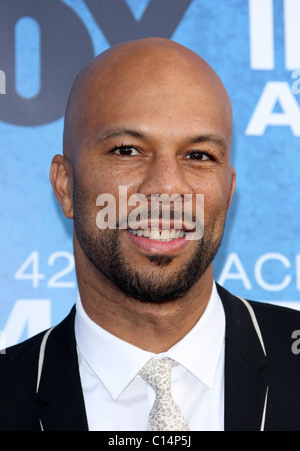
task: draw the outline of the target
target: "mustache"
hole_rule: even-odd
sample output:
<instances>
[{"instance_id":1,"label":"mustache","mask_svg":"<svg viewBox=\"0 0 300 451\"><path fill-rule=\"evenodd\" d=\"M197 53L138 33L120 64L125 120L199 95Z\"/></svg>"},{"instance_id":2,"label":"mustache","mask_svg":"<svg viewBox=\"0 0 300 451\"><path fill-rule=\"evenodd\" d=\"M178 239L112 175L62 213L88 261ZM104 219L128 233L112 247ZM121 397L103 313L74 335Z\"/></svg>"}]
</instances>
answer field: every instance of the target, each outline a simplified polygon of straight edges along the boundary
<instances>
[{"instance_id":1,"label":"mustache","mask_svg":"<svg viewBox=\"0 0 300 451\"><path fill-rule=\"evenodd\" d=\"M155 229L170 230L174 229L186 232L196 232L189 234L189 239L201 239L204 232L204 195L196 193L194 200L192 195L188 194L184 194L183 196L175 195L170 196L166 194L158 195L151 195L150 199L141 194L133 195L128 199L127 194L127 188L123 189L119 188L119 203L117 204L115 197L111 194L104 193L99 196L96 201L96 207L104 207L97 213L96 220L96 224L100 230L111 229L136 230L140 229L145 230Z\"/></svg>"},{"instance_id":2,"label":"mustache","mask_svg":"<svg viewBox=\"0 0 300 451\"><path fill-rule=\"evenodd\" d=\"M141 211L137 214L132 217L130 212L128 216L122 217L116 222L116 227L122 229L151 228L151 226L160 224L165 226L172 221L172 228L182 228L183 223L187 229L191 230L195 228L195 224L198 220L195 214L188 215L188 218L184 217L182 212L175 209L172 209L165 212L163 208L155 209L148 208Z\"/></svg>"}]
</instances>

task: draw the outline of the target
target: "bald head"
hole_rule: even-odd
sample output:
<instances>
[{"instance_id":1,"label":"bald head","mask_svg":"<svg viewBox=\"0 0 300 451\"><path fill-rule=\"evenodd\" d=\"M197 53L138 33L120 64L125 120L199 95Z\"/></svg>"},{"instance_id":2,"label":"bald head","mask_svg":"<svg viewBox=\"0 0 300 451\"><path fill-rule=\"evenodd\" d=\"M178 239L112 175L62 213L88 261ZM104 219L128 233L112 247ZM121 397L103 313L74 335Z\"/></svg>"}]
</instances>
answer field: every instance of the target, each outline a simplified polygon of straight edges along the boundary
<instances>
[{"instance_id":1,"label":"bald head","mask_svg":"<svg viewBox=\"0 0 300 451\"><path fill-rule=\"evenodd\" d=\"M88 145L89 138L105 120L104 114L117 113L120 102L126 102L129 110L134 107L135 101L155 110L157 96L165 95L166 102L170 101L170 109L175 106L184 107L184 96L188 95L187 91L193 89L193 95L198 95L202 100L203 108L209 109L217 105L223 122L223 126L230 140L232 128L232 113L230 100L224 85L211 67L197 54L177 43L163 38L148 38L124 43L111 48L99 55L80 72L75 81L69 99L65 117L64 140L64 155L71 159L81 146Z\"/></svg>"}]
</instances>

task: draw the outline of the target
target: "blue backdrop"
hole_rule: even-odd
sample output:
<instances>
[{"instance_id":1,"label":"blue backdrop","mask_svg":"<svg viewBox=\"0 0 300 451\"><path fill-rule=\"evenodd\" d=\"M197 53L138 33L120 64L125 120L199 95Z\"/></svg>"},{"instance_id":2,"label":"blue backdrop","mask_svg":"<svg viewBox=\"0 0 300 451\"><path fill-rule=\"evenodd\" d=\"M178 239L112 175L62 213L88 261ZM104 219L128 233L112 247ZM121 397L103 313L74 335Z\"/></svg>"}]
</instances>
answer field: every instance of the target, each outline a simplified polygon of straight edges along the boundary
<instances>
[{"instance_id":1,"label":"blue backdrop","mask_svg":"<svg viewBox=\"0 0 300 451\"><path fill-rule=\"evenodd\" d=\"M22 340L60 321L68 312L76 299L76 282L72 246L72 224L63 217L49 182L49 167L53 155L61 152L64 108L72 81L79 69L94 56L117 42L148 36L161 36L173 39L200 54L217 72L225 83L232 100L235 120L232 157L238 175L237 189L229 217L222 246L215 263L215 278L226 288L239 295L260 301L278 302L298 308L300 303L300 221L299 216L300 138L300 0L133 0L0 0L0 173L1 227L0 280L0 348Z\"/></svg>"}]
</instances>

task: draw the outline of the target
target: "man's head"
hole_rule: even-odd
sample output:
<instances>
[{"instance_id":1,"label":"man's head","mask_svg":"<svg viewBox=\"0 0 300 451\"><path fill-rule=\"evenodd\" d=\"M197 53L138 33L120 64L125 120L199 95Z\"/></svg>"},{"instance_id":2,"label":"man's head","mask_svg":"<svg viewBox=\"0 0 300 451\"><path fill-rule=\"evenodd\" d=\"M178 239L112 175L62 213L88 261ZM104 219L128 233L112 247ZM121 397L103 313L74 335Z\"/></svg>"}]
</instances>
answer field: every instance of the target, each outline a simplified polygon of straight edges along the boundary
<instances>
[{"instance_id":1,"label":"man's head","mask_svg":"<svg viewBox=\"0 0 300 451\"><path fill-rule=\"evenodd\" d=\"M152 38L121 44L96 57L77 77L70 96L65 119L64 142L64 157L56 156L52 162L51 177L52 183L65 215L74 220L74 244L77 267L92 262L95 274L103 275L119 290L132 298L154 303L171 301L182 296L202 278L212 276L212 262L221 242L227 213L235 186L235 174L230 165L230 153L232 126L232 113L229 97L221 81L211 67L196 54L174 42L159 38ZM196 241L186 239L184 229L179 236L169 231L159 235L146 224L137 232L119 227L111 230L99 230L95 221L100 208L96 206L97 197L104 193L113 195L116 200L117 225L119 220L119 186L127 187L128 197L136 193L150 201L151 195L176 195L183 200L185 195L204 194L204 237ZM170 230L176 227L171 219ZM165 224L159 223L160 233ZM197 206L193 200L194 213ZM128 215L133 207L128 206Z\"/></svg>"}]
</instances>

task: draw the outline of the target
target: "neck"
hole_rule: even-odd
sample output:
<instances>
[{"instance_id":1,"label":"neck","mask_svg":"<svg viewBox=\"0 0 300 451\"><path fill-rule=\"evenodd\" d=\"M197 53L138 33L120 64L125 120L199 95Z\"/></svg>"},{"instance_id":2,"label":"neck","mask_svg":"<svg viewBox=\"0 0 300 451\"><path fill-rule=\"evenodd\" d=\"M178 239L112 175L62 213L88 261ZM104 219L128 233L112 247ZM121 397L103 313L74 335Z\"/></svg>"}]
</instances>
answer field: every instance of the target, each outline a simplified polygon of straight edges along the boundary
<instances>
[{"instance_id":1,"label":"neck","mask_svg":"<svg viewBox=\"0 0 300 451\"><path fill-rule=\"evenodd\" d=\"M110 333L127 342L147 351L155 353L165 352L182 339L196 324L204 312L212 293L213 281L212 267L210 267L198 282L181 298L162 304L157 304L142 302L127 296L117 288L114 284L95 268L85 255L78 243L75 250L76 270L79 290L83 307L90 318L97 324Z\"/></svg>"}]
</instances>

